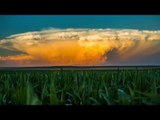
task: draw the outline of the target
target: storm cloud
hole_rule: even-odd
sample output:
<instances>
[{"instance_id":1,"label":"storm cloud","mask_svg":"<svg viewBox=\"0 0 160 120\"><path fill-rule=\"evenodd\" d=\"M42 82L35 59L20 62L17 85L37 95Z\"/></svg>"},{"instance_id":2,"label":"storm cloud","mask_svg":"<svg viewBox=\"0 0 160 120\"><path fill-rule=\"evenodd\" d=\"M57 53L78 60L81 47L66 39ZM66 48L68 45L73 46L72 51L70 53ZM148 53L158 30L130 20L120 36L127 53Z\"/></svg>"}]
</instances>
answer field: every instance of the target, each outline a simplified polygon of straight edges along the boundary
<instances>
[{"instance_id":1,"label":"storm cloud","mask_svg":"<svg viewBox=\"0 0 160 120\"><path fill-rule=\"evenodd\" d=\"M129 63L134 61L138 64L143 62L149 64L147 60L154 59L159 59L160 51L160 31L139 30L127 29L56 29L53 28L39 31L22 33L9 36L4 39L0 40L0 66L22 66L45 65L105 65L125 63L129 64Z\"/></svg>"}]
</instances>

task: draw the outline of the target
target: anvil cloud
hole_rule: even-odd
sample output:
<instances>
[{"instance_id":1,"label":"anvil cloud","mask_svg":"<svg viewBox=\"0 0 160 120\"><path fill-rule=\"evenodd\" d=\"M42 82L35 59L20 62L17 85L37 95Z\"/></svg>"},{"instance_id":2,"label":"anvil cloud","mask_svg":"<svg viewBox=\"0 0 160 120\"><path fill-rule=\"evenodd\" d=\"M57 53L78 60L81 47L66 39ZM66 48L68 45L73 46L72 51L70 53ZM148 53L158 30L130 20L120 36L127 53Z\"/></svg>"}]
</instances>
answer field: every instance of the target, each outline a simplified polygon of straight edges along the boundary
<instances>
[{"instance_id":1,"label":"anvil cloud","mask_svg":"<svg viewBox=\"0 0 160 120\"><path fill-rule=\"evenodd\" d=\"M4 39L0 40L0 66L23 66L46 65L100 65L107 64L109 60L111 64L112 63L111 59L115 59L117 61L130 61L130 60L143 58L152 57L152 55L160 55L160 31L137 30L129 29L56 29L52 28L44 30L40 31L30 32L12 35ZM11 51L6 53L5 51Z\"/></svg>"}]
</instances>

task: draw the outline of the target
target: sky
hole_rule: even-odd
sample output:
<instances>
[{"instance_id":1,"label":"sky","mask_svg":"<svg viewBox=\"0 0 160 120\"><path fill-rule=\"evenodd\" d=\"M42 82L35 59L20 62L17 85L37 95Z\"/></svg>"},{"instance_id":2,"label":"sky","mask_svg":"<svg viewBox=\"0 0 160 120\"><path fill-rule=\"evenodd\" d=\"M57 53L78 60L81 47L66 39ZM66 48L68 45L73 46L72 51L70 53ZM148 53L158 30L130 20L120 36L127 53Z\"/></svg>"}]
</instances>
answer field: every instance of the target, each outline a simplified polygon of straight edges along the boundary
<instances>
[{"instance_id":1,"label":"sky","mask_svg":"<svg viewBox=\"0 0 160 120\"><path fill-rule=\"evenodd\" d=\"M160 15L0 15L0 38L3 38L10 35L25 32L31 31L35 31L52 27L55 28L114 28L121 29L126 28L131 29L150 30L160 30Z\"/></svg>"},{"instance_id":2,"label":"sky","mask_svg":"<svg viewBox=\"0 0 160 120\"><path fill-rule=\"evenodd\" d=\"M160 43L160 15L0 15L0 66L12 66L55 65L119 65L124 64L128 65L133 64L160 64L160 51L159 47Z\"/></svg>"}]
</instances>

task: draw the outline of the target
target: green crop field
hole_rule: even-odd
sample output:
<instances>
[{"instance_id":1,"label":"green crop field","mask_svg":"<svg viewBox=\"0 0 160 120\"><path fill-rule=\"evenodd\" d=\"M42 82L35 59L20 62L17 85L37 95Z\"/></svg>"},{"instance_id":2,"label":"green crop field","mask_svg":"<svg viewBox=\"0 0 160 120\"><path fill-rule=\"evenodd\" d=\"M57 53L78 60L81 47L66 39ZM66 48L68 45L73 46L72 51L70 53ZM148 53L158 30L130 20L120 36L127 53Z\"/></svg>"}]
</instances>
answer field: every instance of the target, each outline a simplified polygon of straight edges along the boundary
<instances>
[{"instance_id":1,"label":"green crop field","mask_svg":"<svg viewBox=\"0 0 160 120\"><path fill-rule=\"evenodd\" d=\"M160 68L150 69L138 69L128 69L106 70L61 70L16 70L0 70L0 104L3 105L155 105L160 104Z\"/></svg>"}]
</instances>

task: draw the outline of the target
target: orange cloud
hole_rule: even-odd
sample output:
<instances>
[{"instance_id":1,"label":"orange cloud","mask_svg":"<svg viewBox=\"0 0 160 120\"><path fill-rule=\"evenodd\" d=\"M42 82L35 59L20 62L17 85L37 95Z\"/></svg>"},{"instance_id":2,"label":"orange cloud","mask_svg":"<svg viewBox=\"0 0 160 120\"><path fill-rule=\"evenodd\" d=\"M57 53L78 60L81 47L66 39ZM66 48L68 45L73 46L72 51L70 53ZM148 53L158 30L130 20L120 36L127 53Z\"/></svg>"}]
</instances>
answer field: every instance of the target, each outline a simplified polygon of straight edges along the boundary
<instances>
[{"instance_id":1,"label":"orange cloud","mask_svg":"<svg viewBox=\"0 0 160 120\"><path fill-rule=\"evenodd\" d=\"M124 59L126 60L131 58L154 54L155 53L160 53L160 47L159 49L160 41L160 31L149 31L129 30L99 29L51 29L49 30L44 30L37 32L31 32L14 35L10 36L5 39L0 41L0 48L3 48L11 50L17 50L22 52L26 54L15 55L17 56L8 55L8 57L0 56L0 66L9 65L18 65L22 66L29 65L98 65L102 64L106 62L108 58L107 53L115 49L117 50L117 54L121 57L118 59Z\"/></svg>"}]
</instances>

